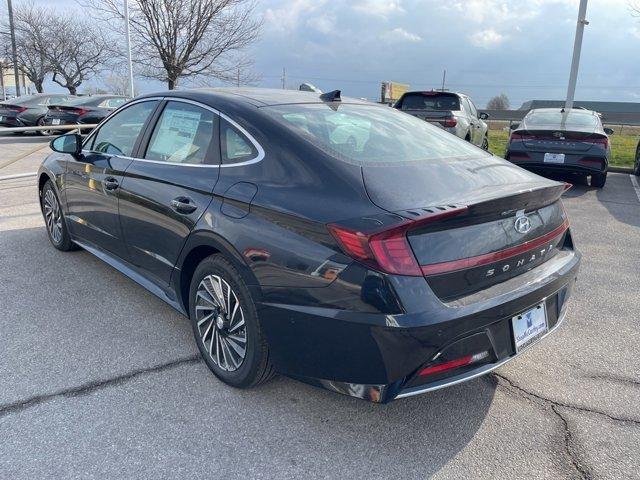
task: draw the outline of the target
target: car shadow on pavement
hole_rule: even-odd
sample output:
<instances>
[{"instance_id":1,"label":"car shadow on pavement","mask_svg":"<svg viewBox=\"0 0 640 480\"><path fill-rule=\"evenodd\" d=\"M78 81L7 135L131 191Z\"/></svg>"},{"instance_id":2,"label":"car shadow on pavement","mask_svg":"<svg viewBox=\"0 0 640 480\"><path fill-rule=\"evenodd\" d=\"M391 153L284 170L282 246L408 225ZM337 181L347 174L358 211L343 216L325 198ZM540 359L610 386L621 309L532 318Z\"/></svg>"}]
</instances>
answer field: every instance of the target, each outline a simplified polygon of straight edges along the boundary
<instances>
[{"instance_id":1,"label":"car shadow on pavement","mask_svg":"<svg viewBox=\"0 0 640 480\"><path fill-rule=\"evenodd\" d=\"M157 367L92 394L99 398L116 389L128 399L122 401L128 405L148 405L148 398L135 393L137 387L126 384L142 379L149 388L162 390L165 401L175 405L189 405L196 410L188 414L179 409L182 424L190 432L199 431L203 441L215 451L218 431L237 431L237 441L260 444L286 464L324 461L327 478L349 477L360 472L386 471L391 465L419 468L424 479L436 473L471 442L491 408L497 386L494 380L479 379L427 394L380 405L330 392L280 376L258 388L239 390L226 386L216 379L201 361L181 365L182 374L172 374L170 369L159 375ZM188 321L122 275L85 252L61 253L49 245L44 227L3 231L0 236L0 259L7 267L0 275L0 297L7 300L5 320L0 323L5 328L7 348L12 357L0 361L0 373L6 373L19 400L34 395L43 395L119 375L194 354L195 348ZM211 415L216 417L217 426L205 431L195 427ZM25 318L19 312L23 304L29 304L29 312L42 312ZM231 403L236 416L229 416L228 407ZM34 356L33 345L41 345Z\"/></svg>"}]
</instances>

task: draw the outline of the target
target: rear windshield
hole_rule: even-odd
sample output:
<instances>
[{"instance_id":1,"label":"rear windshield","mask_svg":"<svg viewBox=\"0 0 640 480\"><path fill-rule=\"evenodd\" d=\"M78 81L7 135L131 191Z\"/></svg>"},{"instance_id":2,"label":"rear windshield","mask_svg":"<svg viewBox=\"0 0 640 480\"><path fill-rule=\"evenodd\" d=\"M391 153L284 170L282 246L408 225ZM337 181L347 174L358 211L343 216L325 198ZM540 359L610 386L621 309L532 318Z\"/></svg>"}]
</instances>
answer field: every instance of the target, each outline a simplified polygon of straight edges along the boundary
<instances>
[{"instance_id":1,"label":"rear windshield","mask_svg":"<svg viewBox=\"0 0 640 480\"><path fill-rule=\"evenodd\" d=\"M410 93L412 94L407 94L403 97L400 108L403 110L426 110L449 111L460 111L460 104L458 96L444 94L422 93Z\"/></svg>"},{"instance_id":2,"label":"rear windshield","mask_svg":"<svg viewBox=\"0 0 640 480\"><path fill-rule=\"evenodd\" d=\"M598 118L590 112L583 112L572 110L568 112L554 111L531 111L524 119L527 126L559 126L563 125L571 127L596 127L598 122Z\"/></svg>"},{"instance_id":3,"label":"rear windshield","mask_svg":"<svg viewBox=\"0 0 640 480\"><path fill-rule=\"evenodd\" d=\"M279 122L328 154L339 159L360 164L373 164L430 161L447 158L476 157L488 154L467 142L425 121L385 106L331 103L333 104L294 104L262 107Z\"/></svg>"}]
</instances>

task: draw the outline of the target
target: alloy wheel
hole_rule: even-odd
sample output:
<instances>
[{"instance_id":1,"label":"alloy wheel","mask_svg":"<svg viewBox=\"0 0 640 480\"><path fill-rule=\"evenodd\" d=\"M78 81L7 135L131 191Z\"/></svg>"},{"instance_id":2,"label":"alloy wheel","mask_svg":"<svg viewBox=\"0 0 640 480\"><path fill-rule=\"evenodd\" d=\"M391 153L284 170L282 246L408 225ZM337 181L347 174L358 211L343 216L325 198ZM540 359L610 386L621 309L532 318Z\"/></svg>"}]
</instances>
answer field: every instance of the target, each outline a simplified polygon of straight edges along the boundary
<instances>
[{"instance_id":1,"label":"alloy wheel","mask_svg":"<svg viewBox=\"0 0 640 480\"><path fill-rule=\"evenodd\" d=\"M51 189L47 189L45 193L43 204L46 223L48 231L55 244L60 244L62 240L62 217L60 207L56 197L54 193Z\"/></svg>"},{"instance_id":2,"label":"alloy wheel","mask_svg":"<svg viewBox=\"0 0 640 480\"><path fill-rule=\"evenodd\" d=\"M198 334L203 345L211 359L221 370L230 372L235 371L241 366L246 356L247 340L247 333L243 309L236 294L228 283L218 275L207 275L200 283L197 288L195 309Z\"/></svg>"}]
</instances>

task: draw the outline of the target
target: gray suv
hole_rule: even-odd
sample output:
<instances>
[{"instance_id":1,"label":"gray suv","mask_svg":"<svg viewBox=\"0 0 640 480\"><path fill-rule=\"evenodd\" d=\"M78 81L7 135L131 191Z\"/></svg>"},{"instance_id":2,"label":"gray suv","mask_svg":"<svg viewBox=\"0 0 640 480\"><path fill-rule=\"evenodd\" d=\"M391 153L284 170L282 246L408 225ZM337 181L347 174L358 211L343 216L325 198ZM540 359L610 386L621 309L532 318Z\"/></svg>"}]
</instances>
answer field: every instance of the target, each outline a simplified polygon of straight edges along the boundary
<instances>
[{"instance_id":1,"label":"gray suv","mask_svg":"<svg viewBox=\"0 0 640 480\"><path fill-rule=\"evenodd\" d=\"M460 93L437 91L411 91L404 94L393 107L427 121L444 129L449 132L488 151L488 125L484 122L488 117L487 113L479 113L476 107L469 97Z\"/></svg>"}]
</instances>

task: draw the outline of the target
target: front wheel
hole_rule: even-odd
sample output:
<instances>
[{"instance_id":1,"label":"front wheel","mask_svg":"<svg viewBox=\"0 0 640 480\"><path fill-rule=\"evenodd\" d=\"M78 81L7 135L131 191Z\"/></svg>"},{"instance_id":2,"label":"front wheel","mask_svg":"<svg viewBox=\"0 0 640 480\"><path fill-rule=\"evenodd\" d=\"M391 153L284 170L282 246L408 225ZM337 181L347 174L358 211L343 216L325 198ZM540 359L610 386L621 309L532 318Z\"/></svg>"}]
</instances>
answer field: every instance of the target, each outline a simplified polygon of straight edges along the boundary
<instances>
[{"instance_id":1,"label":"front wheel","mask_svg":"<svg viewBox=\"0 0 640 480\"><path fill-rule=\"evenodd\" d=\"M60 203L51 181L49 179L45 184L42 191L41 204L42 212L45 220L48 236L53 246L59 250L64 251L68 251L76 249L76 247L72 240L67 228Z\"/></svg>"},{"instance_id":2,"label":"front wheel","mask_svg":"<svg viewBox=\"0 0 640 480\"><path fill-rule=\"evenodd\" d=\"M488 137L485 136L482 143L481 148L486 151L490 150L489 149L489 144Z\"/></svg>"},{"instance_id":3,"label":"front wheel","mask_svg":"<svg viewBox=\"0 0 640 480\"><path fill-rule=\"evenodd\" d=\"M201 262L196 269L191 282L189 299L190 317L195 338L200 352L211 371L221 380L229 385L239 388L248 388L265 382L273 376L274 372L269 360L269 351L266 339L262 331L254 302L245 283L233 265L220 255L212 255Z\"/></svg>"},{"instance_id":4,"label":"front wheel","mask_svg":"<svg viewBox=\"0 0 640 480\"><path fill-rule=\"evenodd\" d=\"M599 188L603 188L606 182L607 175L606 171L605 173L597 174L592 174L591 177L591 186L594 187Z\"/></svg>"}]
</instances>

